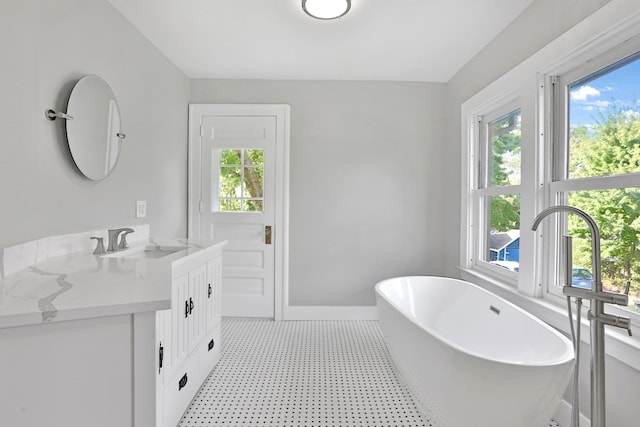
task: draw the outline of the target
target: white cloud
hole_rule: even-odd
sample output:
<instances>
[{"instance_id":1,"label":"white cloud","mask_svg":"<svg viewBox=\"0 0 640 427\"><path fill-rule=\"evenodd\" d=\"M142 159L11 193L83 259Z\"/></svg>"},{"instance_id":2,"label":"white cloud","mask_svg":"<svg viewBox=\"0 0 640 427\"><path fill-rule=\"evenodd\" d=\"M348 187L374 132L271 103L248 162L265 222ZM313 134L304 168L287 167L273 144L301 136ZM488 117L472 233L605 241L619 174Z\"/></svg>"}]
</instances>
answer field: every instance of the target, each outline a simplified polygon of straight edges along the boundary
<instances>
[{"instance_id":1,"label":"white cloud","mask_svg":"<svg viewBox=\"0 0 640 427\"><path fill-rule=\"evenodd\" d=\"M604 109L609 108L612 104L612 102L608 101L603 101L599 100L591 103L593 105L600 109Z\"/></svg>"},{"instance_id":2,"label":"white cloud","mask_svg":"<svg viewBox=\"0 0 640 427\"><path fill-rule=\"evenodd\" d=\"M602 93L599 90L590 86L581 86L579 89L571 91L570 94L571 99L575 101L585 101L589 97L593 97L598 96Z\"/></svg>"},{"instance_id":3,"label":"white cloud","mask_svg":"<svg viewBox=\"0 0 640 427\"><path fill-rule=\"evenodd\" d=\"M608 101L596 100L595 101L585 102L576 108L582 109L580 110L585 111L590 111L588 112L605 110L608 108L612 105L612 102Z\"/></svg>"}]
</instances>

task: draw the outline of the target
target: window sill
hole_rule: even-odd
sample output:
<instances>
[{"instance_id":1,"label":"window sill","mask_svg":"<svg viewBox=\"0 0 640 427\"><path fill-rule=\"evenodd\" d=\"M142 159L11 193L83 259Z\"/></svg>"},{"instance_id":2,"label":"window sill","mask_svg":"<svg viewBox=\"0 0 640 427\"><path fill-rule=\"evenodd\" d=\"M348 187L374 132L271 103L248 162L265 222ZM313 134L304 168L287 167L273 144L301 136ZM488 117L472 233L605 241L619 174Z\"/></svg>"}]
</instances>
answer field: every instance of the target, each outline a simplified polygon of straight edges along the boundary
<instances>
[{"instance_id":1,"label":"window sill","mask_svg":"<svg viewBox=\"0 0 640 427\"><path fill-rule=\"evenodd\" d=\"M462 279L478 285L495 294L511 302L544 321L568 336L570 336L569 323L566 311L566 305L557 304L547 299L530 297L522 294L512 287L490 276L468 269L460 267ZM606 354L635 369L640 371L640 330L634 329L634 337L629 337L625 331L616 328L606 327L605 332L607 338L606 343ZM582 343L590 343L589 323L586 319L586 315L582 316Z\"/></svg>"}]
</instances>

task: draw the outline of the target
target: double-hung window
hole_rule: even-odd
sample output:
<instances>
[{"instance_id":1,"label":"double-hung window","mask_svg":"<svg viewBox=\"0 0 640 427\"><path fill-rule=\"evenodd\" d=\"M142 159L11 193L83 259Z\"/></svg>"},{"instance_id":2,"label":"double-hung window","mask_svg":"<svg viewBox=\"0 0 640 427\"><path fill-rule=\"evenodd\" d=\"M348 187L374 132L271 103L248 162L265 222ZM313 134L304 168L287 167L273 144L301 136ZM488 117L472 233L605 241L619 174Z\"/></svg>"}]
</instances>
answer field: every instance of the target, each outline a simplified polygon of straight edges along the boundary
<instances>
[{"instance_id":1,"label":"double-hung window","mask_svg":"<svg viewBox=\"0 0 640 427\"><path fill-rule=\"evenodd\" d=\"M549 205L562 204L573 206L583 210L595 219L601 232L601 250L603 288L613 292L621 292L630 281L630 301L628 310L640 311L640 52L640 45L636 43L594 58L552 79L552 99L554 136L551 148L553 160L546 174L549 178L544 195ZM589 289L592 285L591 236L585 223L574 215L561 215L556 222L556 234L565 233L573 237L572 285ZM558 274L550 274L556 277L548 291L560 295L563 283L559 283ZM549 259L550 271L558 272L557 257Z\"/></svg>"},{"instance_id":2,"label":"double-hung window","mask_svg":"<svg viewBox=\"0 0 640 427\"><path fill-rule=\"evenodd\" d=\"M472 226L470 230L472 237L473 247L469 249L472 267L502 276L515 283L519 269L520 237L521 114L517 102L511 102L492 109L485 114L477 115L477 124L476 141L474 149L475 165L471 196L472 216Z\"/></svg>"}]
</instances>

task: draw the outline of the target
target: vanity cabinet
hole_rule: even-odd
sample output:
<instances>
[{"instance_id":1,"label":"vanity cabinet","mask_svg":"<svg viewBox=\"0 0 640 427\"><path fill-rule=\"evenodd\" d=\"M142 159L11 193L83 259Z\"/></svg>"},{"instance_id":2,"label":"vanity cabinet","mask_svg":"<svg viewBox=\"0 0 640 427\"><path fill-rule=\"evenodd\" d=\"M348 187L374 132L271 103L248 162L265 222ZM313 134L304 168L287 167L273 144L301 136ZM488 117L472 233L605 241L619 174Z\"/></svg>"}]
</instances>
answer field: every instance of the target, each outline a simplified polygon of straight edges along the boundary
<instances>
[{"instance_id":1,"label":"vanity cabinet","mask_svg":"<svg viewBox=\"0 0 640 427\"><path fill-rule=\"evenodd\" d=\"M206 252L188 257L182 265L172 267L172 286L171 309L156 312L156 330L158 354L157 360L156 397L156 426L161 427L175 427L199 388L220 359L221 283L222 249L210 253Z\"/></svg>"},{"instance_id":2,"label":"vanity cabinet","mask_svg":"<svg viewBox=\"0 0 640 427\"><path fill-rule=\"evenodd\" d=\"M105 229L44 238L0 249L0 377L6 386L0 388L0 425L16 427L47 426L83 427L175 427L192 399L220 358L221 269L223 241L151 238L148 225L133 225L134 233L129 241L130 249L95 256L92 236L107 237Z\"/></svg>"}]
</instances>

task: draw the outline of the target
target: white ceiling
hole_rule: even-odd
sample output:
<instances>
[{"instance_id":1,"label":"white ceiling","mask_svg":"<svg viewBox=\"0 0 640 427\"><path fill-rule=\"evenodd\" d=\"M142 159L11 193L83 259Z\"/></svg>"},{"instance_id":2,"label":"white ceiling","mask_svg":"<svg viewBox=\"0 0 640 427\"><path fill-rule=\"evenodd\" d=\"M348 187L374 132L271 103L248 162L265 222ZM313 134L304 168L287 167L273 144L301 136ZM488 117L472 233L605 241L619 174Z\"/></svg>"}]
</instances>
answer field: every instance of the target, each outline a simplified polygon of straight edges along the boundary
<instances>
[{"instance_id":1,"label":"white ceiling","mask_svg":"<svg viewBox=\"0 0 640 427\"><path fill-rule=\"evenodd\" d=\"M303 13L300 0L108 0L161 51L190 78L255 79L377 80L446 82L465 64L522 12L534 0L352 0L352 10L343 18L332 21L314 20Z\"/></svg>"}]
</instances>

